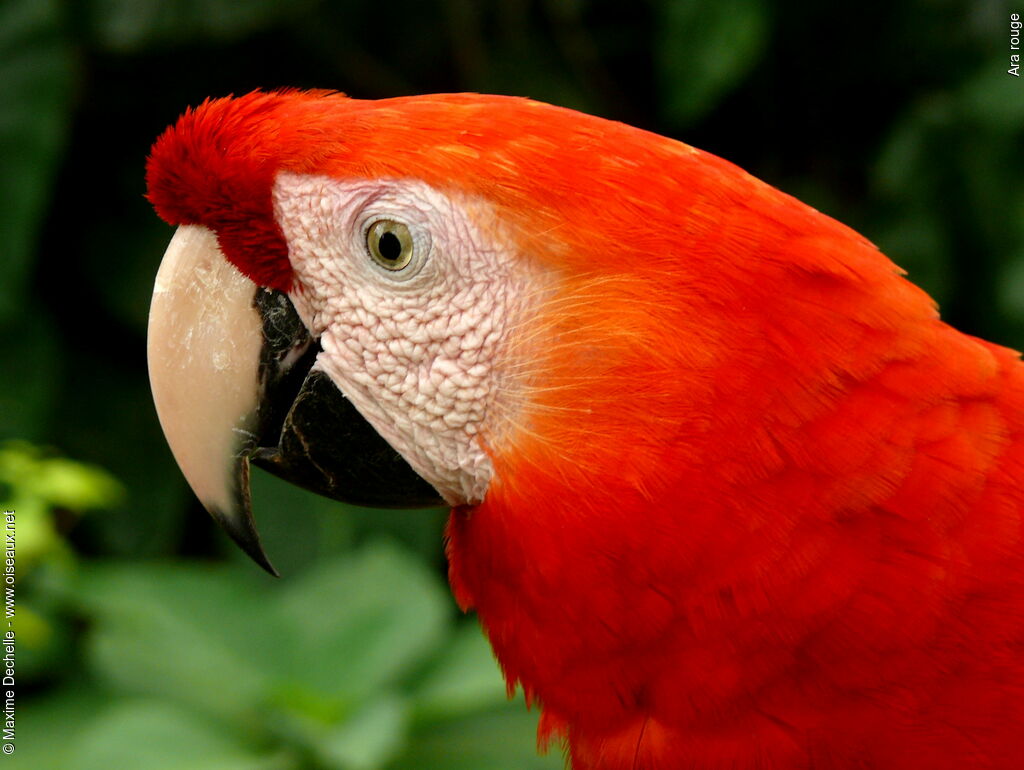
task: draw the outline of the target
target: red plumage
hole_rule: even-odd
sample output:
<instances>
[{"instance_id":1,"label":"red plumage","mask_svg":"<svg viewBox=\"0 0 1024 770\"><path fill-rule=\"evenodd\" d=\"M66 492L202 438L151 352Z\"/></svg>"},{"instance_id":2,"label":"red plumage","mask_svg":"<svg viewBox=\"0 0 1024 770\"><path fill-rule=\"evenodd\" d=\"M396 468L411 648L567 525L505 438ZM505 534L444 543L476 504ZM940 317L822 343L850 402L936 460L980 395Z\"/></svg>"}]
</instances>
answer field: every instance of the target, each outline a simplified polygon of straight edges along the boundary
<instances>
[{"instance_id":1,"label":"red plumage","mask_svg":"<svg viewBox=\"0 0 1024 770\"><path fill-rule=\"evenodd\" d=\"M1024 367L1014 352L964 335L941 322L930 300L860 235L717 158L639 129L516 98L457 95L361 102L338 95L291 93L208 102L187 115L155 145L148 172L151 199L164 219L212 226L229 258L258 283L284 288L291 282L286 253L269 204L271 179L281 170L349 177L415 178L491 200L522 254L558 276L557 288L511 338L506 354L521 406L500 434L484 436L496 473L482 505L453 511L448 530L452 586L461 605L478 612L509 682L543 705L541 737L566 734L575 770L638 768L1015 768L1024 759Z\"/></svg>"}]
</instances>

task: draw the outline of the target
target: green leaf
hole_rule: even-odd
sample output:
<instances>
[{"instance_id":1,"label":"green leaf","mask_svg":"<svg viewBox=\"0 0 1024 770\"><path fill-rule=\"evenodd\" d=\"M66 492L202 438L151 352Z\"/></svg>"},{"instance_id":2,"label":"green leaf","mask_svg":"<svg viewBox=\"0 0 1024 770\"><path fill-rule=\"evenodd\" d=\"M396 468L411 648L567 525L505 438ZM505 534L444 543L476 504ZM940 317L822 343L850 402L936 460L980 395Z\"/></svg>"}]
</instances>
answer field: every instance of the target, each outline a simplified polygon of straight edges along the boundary
<instances>
[{"instance_id":1,"label":"green leaf","mask_svg":"<svg viewBox=\"0 0 1024 770\"><path fill-rule=\"evenodd\" d=\"M506 685L489 644L476 622L468 622L461 625L458 631L444 646L440 654L414 692L416 714L420 722L464 715L498 706L508 700Z\"/></svg>"},{"instance_id":2,"label":"green leaf","mask_svg":"<svg viewBox=\"0 0 1024 770\"><path fill-rule=\"evenodd\" d=\"M695 0L668 0L660 4L655 53L661 84L662 106L665 116L678 125L690 124L705 114L756 65L765 47L768 23L766 10L762 0L722 0L712 3Z\"/></svg>"},{"instance_id":3,"label":"green leaf","mask_svg":"<svg viewBox=\"0 0 1024 770\"><path fill-rule=\"evenodd\" d=\"M32 684L51 681L75 663L72 650L74 638L71 626L66 617L53 611L45 603L38 604L30 599L24 599L19 593L13 627L17 636L17 680L19 684Z\"/></svg>"},{"instance_id":4,"label":"green leaf","mask_svg":"<svg viewBox=\"0 0 1024 770\"><path fill-rule=\"evenodd\" d=\"M273 770L297 767L295 763L282 756L261 757L218 723L170 704L148 700L121 702L100 714L81 735L69 755L65 770L109 770L113 768L131 768L135 770Z\"/></svg>"},{"instance_id":5,"label":"green leaf","mask_svg":"<svg viewBox=\"0 0 1024 770\"><path fill-rule=\"evenodd\" d=\"M536 738L537 712L529 712L520 701L499 710L439 724L434 724L414 734L406 752L388 766L388 770L421 770L425 768L442 768L446 770L478 770L482 768L526 770L564 770L565 762L559 746L553 744L546 755L538 754Z\"/></svg>"},{"instance_id":6,"label":"green leaf","mask_svg":"<svg viewBox=\"0 0 1024 770\"><path fill-rule=\"evenodd\" d=\"M32 254L57 164L66 140L74 66L69 45L60 31L62 5L54 0L6 0L0 7L0 201L0 231L3 235L3 257L0 261L0 322L8 321L26 308L27 280ZM7 350L3 360L19 362L19 378L33 380L30 360L7 357Z\"/></svg>"},{"instance_id":7,"label":"green leaf","mask_svg":"<svg viewBox=\"0 0 1024 770\"><path fill-rule=\"evenodd\" d=\"M124 493L123 489L113 477L101 468L60 457L47 457L38 449L24 442L12 442L0 447L0 478L8 481L19 495L36 498L51 506L76 511L107 508L119 502Z\"/></svg>"},{"instance_id":8,"label":"green leaf","mask_svg":"<svg viewBox=\"0 0 1024 770\"><path fill-rule=\"evenodd\" d=\"M424 659L441 642L452 603L437 578L410 556L392 546L379 543L364 548L350 558L318 566L287 586L278 601L286 625L293 631L295 640L294 659L299 664L290 673L309 687L356 703L379 691Z\"/></svg>"},{"instance_id":9,"label":"green leaf","mask_svg":"<svg viewBox=\"0 0 1024 770\"><path fill-rule=\"evenodd\" d=\"M14 511L16 534L17 577L19 581L27 574L43 559L64 553L65 544L56 531L52 514L48 506L40 498L16 496L4 501L4 510ZM6 559L8 548L5 540L3 554Z\"/></svg>"},{"instance_id":10,"label":"green leaf","mask_svg":"<svg viewBox=\"0 0 1024 770\"><path fill-rule=\"evenodd\" d=\"M408 719L408 707L404 699L391 695L386 695L375 699L343 723L324 735L319 742L318 748L321 761L329 767L341 770L375 770L394 757L402 747L406 736Z\"/></svg>"},{"instance_id":11,"label":"green leaf","mask_svg":"<svg viewBox=\"0 0 1024 770\"><path fill-rule=\"evenodd\" d=\"M14 753L4 757L4 770L70 770L74 756L73 745L88 728L99 710L109 704L109 695L97 688L93 682L84 682L80 675L71 683L44 695L20 698L16 702L16 748ZM53 740L55 725L59 725L61 740Z\"/></svg>"},{"instance_id":12,"label":"green leaf","mask_svg":"<svg viewBox=\"0 0 1024 770\"><path fill-rule=\"evenodd\" d=\"M17 528L17 553L19 564L19 580L40 559L56 555L65 556L69 553L64 542L57 534L54 508L77 512L111 506L123 496L123 491L117 481L101 469L59 457L48 456L40 449L26 442L13 441L0 445L0 502L13 518L12 524ZM4 551L6 557L7 544L5 540Z\"/></svg>"},{"instance_id":13,"label":"green leaf","mask_svg":"<svg viewBox=\"0 0 1024 770\"><path fill-rule=\"evenodd\" d=\"M133 565L112 565L88 569L76 591L78 604L97 617L88 644L90 660L98 676L113 687L128 693L153 695L188 704L203 711L237 719L248 719L260 708L274 674L274 659L288 654L287 638L272 616L265 618L260 606L266 600L235 570Z\"/></svg>"},{"instance_id":14,"label":"green leaf","mask_svg":"<svg viewBox=\"0 0 1024 770\"><path fill-rule=\"evenodd\" d=\"M450 603L437 578L400 550L379 543L345 559L324 563L289 583L276 584L251 569L134 565L90 566L70 591L75 604L94 619L87 649L96 676L116 691L165 698L240 725L264 725L283 738L330 757L337 766L360 768L377 766L401 747L409 706L381 693L438 647L444 634Z\"/></svg>"}]
</instances>

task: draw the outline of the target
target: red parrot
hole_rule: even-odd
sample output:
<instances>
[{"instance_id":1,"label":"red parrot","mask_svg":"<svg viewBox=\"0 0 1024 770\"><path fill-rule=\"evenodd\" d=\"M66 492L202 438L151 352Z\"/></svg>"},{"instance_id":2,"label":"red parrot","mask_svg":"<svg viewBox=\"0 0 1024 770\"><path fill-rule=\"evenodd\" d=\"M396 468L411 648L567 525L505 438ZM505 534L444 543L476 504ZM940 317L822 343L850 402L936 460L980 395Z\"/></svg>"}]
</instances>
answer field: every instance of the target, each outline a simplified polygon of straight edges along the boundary
<instances>
[{"instance_id":1,"label":"red parrot","mask_svg":"<svg viewBox=\"0 0 1024 770\"><path fill-rule=\"evenodd\" d=\"M364 102L337 93L285 91L211 100L189 110L156 141L147 166L148 196L161 218L179 227L160 269L150 317L150 370L158 412L176 458L205 507L268 569L249 510L248 463L338 499L386 505L451 505L446 535L452 588L462 609L476 611L509 685L542 706L539 740L564 739L573 770L1024 768L1024 368L1016 352L960 333L940 320L934 303L864 237L717 157L635 127L520 98L457 93Z\"/></svg>"}]
</instances>

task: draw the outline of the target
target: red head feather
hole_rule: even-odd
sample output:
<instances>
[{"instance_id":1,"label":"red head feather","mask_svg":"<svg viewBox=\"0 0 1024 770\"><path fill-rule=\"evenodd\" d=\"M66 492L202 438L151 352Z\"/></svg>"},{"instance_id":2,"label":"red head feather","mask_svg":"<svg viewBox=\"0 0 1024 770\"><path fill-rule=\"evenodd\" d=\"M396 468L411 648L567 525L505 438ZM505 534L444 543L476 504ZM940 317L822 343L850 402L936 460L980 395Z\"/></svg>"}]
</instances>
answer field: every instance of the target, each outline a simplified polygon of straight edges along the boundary
<instances>
[{"instance_id":1,"label":"red head feather","mask_svg":"<svg viewBox=\"0 0 1024 770\"><path fill-rule=\"evenodd\" d=\"M489 198L523 234L557 232L557 242L570 248L550 248L538 239L526 251L570 264L571 269L621 266L623 250L646 256L628 267L663 266L667 256L677 269L679 248L664 248L684 238L696 253L711 258L728 253L722 242L749 236L750 213L757 213L758 237L786 234L794 225L867 246L858 236L761 183L725 161L663 137L625 125L520 98L469 94L452 94L373 101L352 100L339 93L284 91L210 100L187 112L155 142L147 166L148 197L161 217L172 224L202 224L214 230L227 257L256 283L286 290L292 281L287 248L273 215L272 186L277 172L316 173L345 178L417 178L441 188L454 187ZM605 247L608 235L620 236L617 250ZM672 234L657 223L668 216L672 221ZM884 260L876 260L873 267L887 270Z\"/></svg>"}]
</instances>

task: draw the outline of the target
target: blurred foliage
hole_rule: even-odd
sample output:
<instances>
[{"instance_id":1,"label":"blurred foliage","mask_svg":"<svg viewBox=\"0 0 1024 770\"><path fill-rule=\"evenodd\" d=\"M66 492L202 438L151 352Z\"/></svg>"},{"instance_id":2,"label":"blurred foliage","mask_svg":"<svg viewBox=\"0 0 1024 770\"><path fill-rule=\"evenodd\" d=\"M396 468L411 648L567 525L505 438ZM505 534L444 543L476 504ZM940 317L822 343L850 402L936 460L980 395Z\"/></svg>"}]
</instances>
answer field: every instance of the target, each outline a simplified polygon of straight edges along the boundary
<instances>
[{"instance_id":1,"label":"blurred foliage","mask_svg":"<svg viewBox=\"0 0 1024 770\"><path fill-rule=\"evenodd\" d=\"M420 92L474 90L527 95L636 124L720 154L866 234L941 302L945 316L963 329L1018 348L1024 345L1024 83L1007 75L1009 23L1002 0L914 0L849 8L784 0L648 0L631 4L606 0L392 0L385 9L370 0L6 0L0 6L0 220L5 242L0 260L0 440L21 440L0 445L0 497L18 513L19 744L13 766L37 768L521 768L561 766L559 755L535 757L535 713L505 702L503 682L473 621L458 618L443 588L442 513L347 509L258 474L253 483L257 513L270 555L287 577L276 583L258 573L227 545L186 489L160 433L147 389L144 344L149 292L169 232L144 201L143 164L150 141L187 106L206 97L276 86L327 87L370 98Z\"/></svg>"},{"instance_id":2,"label":"blurred foliage","mask_svg":"<svg viewBox=\"0 0 1024 770\"><path fill-rule=\"evenodd\" d=\"M763 0L724 0L700 3L687 0L668 0L658 4L656 48L656 63L661 90L660 111L667 120L677 125L685 125L701 117L727 92L758 63L766 42L767 6ZM701 73L700 77L692 77L695 72Z\"/></svg>"},{"instance_id":3,"label":"blurred foliage","mask_svg":"<svg viewBox=\"0 0 1024 770\"><path fill-rule=\"evenodd\" d=\"M423 758L437 755L431 739L441 730L473 736L523 728L527 738L531 727L509 705L484 636L474 624L452 624L453 607L440 578L409 552L378 541L346 555L323 559L299 579L273 584L247 566L111 562L86 564L72 579L55 580L49 589L91 624L82 641L85 677L55 688L18 719L18 766L42 768L317 768L347 770L428 767ZM495 752L495 743L466 743L452 767L488 767L497 759L517 767L553 767L550 760L535 758L531 739ZM64 739L59 743L43 738L59 721Z\"/></svg>"},{"instance_id":4,"label":"blurred foliage","mask_svg":"<svg viewBox=\"0 0 1024 770\"><path fill-rule=\"evenodd\" d=\"M40 571L62 574L74 568L78 560L63 535L81 514L106 509L123 498L125 489L103 469L68 460L21 441L0 442L0 508L4 513L3 555L5 566L11 559L16 565L17 610L12 623L19 643L18 674L20 681L29 682L43 678L60 665L70 646L67 619L58 609L52 593L39 588L38 577ZM14 535L14 542L8 539L7 534Z\"/></svg>"},{"instance_id":5,"label":"blurred foliage","mask_svg":"<svg viewBox=\"0 0 1024 770\"><path fill-rule=\"evenodd\" d=\"M76 515L87 511L108 508L125 496L121 485L103 470L59 457L48 455L38 448L24 442L11 441L0 445L0 506L5 510L16 511L18 577L23 577L42 561L56 561L72 558L65 541L58 533L58 515ZM4 539L4 557L7 557L8 541Z\"/></svg>"}]
</instances>

